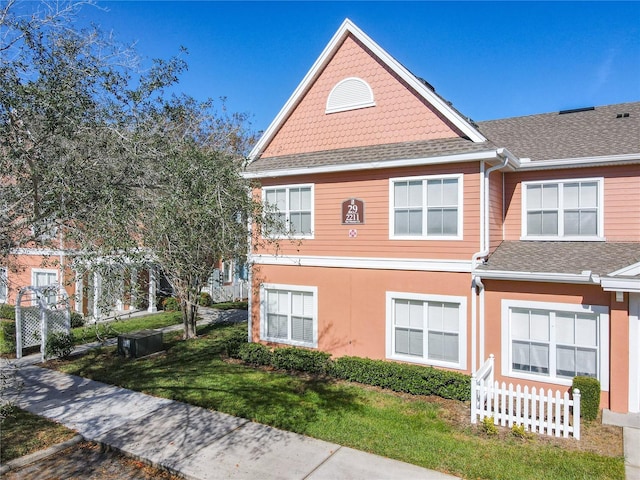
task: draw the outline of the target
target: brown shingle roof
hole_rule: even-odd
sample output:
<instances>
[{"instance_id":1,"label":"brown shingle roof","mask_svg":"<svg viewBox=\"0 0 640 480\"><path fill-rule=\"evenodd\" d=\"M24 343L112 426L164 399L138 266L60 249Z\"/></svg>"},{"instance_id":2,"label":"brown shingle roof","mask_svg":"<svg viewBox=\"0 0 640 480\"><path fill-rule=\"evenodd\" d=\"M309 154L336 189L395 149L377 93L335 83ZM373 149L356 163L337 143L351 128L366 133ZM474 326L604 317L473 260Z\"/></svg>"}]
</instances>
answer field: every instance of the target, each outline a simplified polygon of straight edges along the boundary
<instances>
[{"instance_id":1,"label":"brown shingle roof","mask_svg":"<svg viewBox=\"0 0 640 480\"><path fill-rule=\"evenodd\" d=\"M560 114L552 113L478 122L479 131L499 147L505 147L518 157L534 160L561 159L640 153L640 102L595 107L591 110ZM618 118L620 114L630 114Z\"/></svg>"},{"instance_id":2,"label":"brown shingle roof","mask_svg":"<svg viewBox=\"0 0 640 480\"><path fill-rule=\"evenodd\" d=\"M410 159L429 158L450 155L473 153L495 149L495 145L490 142L475 143L460 137L416 142L408 142L348 148L265 158L259 158L247 166L246 172L256 172L326 166L356 164L374 162Z\"/></svg>"},{"instance_id":3,"label":"brown shingle roof","mask_svg":"<svg viewBox=\"0 0 640 480\"><path fill-rule=\"evenodd\" d=\"M579 274L587 270L595 274L602 276L606 275L633 264L640 262L640 243L612 242L571 242L549 241L504 241L489 257L487 262L477 268L481 271L502 271L525 272L571 274Z\"/></svg>"}]
</instances>

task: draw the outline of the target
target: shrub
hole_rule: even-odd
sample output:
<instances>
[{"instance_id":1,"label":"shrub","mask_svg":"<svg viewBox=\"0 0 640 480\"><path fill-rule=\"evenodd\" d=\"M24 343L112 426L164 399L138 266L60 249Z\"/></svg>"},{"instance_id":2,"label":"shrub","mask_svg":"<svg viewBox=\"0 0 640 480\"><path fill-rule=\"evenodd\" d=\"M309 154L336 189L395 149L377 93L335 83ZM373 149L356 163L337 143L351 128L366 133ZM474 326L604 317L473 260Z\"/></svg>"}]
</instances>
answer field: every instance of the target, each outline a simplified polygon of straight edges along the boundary
<instances>
[{"instance_id":1,"label":"shrub","mask_svg":"<svg viewBox=\"0 0 640 480\"><path fill-rule=\"evenodd\" d=\"M16 352L16 326L15 321L9 320L0 320L0 353L10 354Z\"/></svg>"},{"instance_id":2,"label":"shrub","mask_svg":"<svg viewBox=\"0 0 640 480\"><path fill-rule=\"evenodd\" d=\"M274 368L285 370L307 372L315 374L325 374L329 370L330 358L330 354L324 352L292 347L276 348L272 353L272 364Z\"/></svg>"},{"instance_id":3,"label":"shrub","mask_svg":"<svg viewBox=\"0 0 640 480\"><path fill-rule=\"evenodd\" d=\"M426 367L355 357L344 356L334 361L330 372L338 378L381 387L400 392L404 392L419 395L435 395L445 398L466 401L470 401L470 376L459 373L441 370L430 367Z\"/></svg>"},{"instance_id":4,"label":"shrub","mask_svg":"<svg viewBox=\"0 0 640 480\"><path fill-rule=\"evenodd\" d=\"M74 348L74 340L72 334L63 332L57 332L48 335L47 338L45 350L45 354L47 358L58 357L66 358L70 356Z\"/></svg>"},{"instance_id":5,"label":"shrub","mask_svg":"<svg viewBox=\"0 0 640 480\"><path fill-rule=\"evenodd\" d=\"M511 429L511 431L512 435L518 438L524 439L528 439L533 437L533 434L527 431L524 424L518 425L519 424L514 424Z\"/></svg>"},{"instance_id":6,"label":"shrub","mask_svg":"<svg viewBox=\"0 0 640 480\"><path fill-rule=\"evenodd\" d=\"M248 343L240 345L238 352L238 357L244 362L255 366L264 365L271 365L272 358L272 354L269 348L264 345L257 343Z\"/></svg>"},{"instance_id":7,"label":"shrub","mask_svg":"<svg viewBox=\"0 0 640 480\"><path fill-rule=\"evenodd\" d=\"M70 322L71 328L76 328L83 327L85 324L85 320L82 314L81 314L77 312L71 312L70 315Z\"/></svg>"},{"instance_id":8,"label":"shrub","mask_svg":"<svg viewBox=\"0 0 640 480\"><path fill-rule=\"evenodd\" d=\"M198 303L200 306L209 307L211 306L213 302L210 294L206 292L201 292L199 298Z\"/></svg>"},{"instance_id":9,"label":"shrub","mask_svg":"<svg viewBox=\"0 0 640 480\"><path fill-rule=\"evenodd\" d=\"M15 320L15 307L12 305L1 303L0 306L0 319L4 319Z\"/></svg>"},{"instance_id":10,"label":"shrub","mask_svg":"<svg viewBox=\"0 0 640 480\"><path fill-rule=\"evenodd\" d=\"M497 427L494 423L494 418L492 417L484 417L481 424L481 428L486 434L491 436L496 435L497 435L498 431Z\"/></svg>"},{"instance_id":11,"label":"shrub","mask_svg":"<svg viewBox=\"0 0 640 480\"><path fill-rule=\"evenodd\" d=\"M596 378L581 376L576 376L573 380L572 389L579 389L581 397L580 402L580 417L586 420L595 420L599 412L601 389L600 383Z\"/></svg>"},{"instance_id":12,"label":"shrub","mask_svg":"<svg viewBox=\"0 0 640 480\"><path fill-rule=\"evenodd\" d=\"M180 302L174 297L165 297L162 302L162 306L164 311L179 311L181 308Z\"/></svg>"},{"instance_id":13,"label":"shrub","mask_svg":"<svg viewBox=\"0 0 640 480\"><path fill-rule=\"evenodd\" d=\"M234 332L225 340L225 344L224 346L227 356L233 358L240 358L239 353L241 347L247 344L248 339L246 330L239 330Z\"/></svg>"}]
</instances>

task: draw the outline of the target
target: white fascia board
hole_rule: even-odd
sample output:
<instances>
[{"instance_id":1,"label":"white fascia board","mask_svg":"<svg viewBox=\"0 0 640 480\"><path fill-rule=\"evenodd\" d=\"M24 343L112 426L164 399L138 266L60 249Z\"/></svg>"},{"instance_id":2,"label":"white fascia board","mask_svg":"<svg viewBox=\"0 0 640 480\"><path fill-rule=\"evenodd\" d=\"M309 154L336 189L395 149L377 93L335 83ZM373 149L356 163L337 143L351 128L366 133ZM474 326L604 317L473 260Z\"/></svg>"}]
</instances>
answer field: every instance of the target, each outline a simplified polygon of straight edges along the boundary
<instances>
[{"instance_id":1,"label":"white fascia board","mask_svg":"<svg viewBox=\"0 0 640 480\"><path fill-rule=\"evenodd\" d=\"M497 280L508 280L538 282L563 283L578 284L599 284L598 279L589 272L581 274L567 274L544 272L531 272L509 271L494 271L476 270L472 273L482 279Z\"/></svg>"},{"instance_id":2,"label":"white fascia board","mask_svg":"<svg viewBox=\"0 0 640 480\"><path fill-rule=\"evenodd\" d=\"M248 158L252 161L259 156L281 126L337 50L346 36L351 34L367 47L424 98L474 142L481 142L486 141L485 137L465 119L456 112L444 101L427 87L347 18L342 24L278 114L274 119L249 154Z\"/></svg>"},{"instance_id":3,"label":"white fascia board","mask_svg":"<svg viewBox=\"0 0 640 480\"><path fill-rule=\"evenodd\" d=\"M392 258L348 257L308 256L297 256L262 254L255 254L250 257L250 263L265 265L294 266L369 269L392 270L427 271L467 273L472 272L472 262L465 260L448 260L426 259Z\"/></svg>"},{"instance_id":4,"label":"white fascia board","mask_svg":"<svg viewBox=\"0 0 640 480\"><path fill-rule=\"evenodd\" d=\"M578 168L604 166L635 164L640 163L640 153L635 153L631 154L626 154L606 156L585 157L564 159L537 160L533 161L524 161L521 159L520 163L516 170L521 171L529 171L553 169L566 168Z\"/></svg>"},{"instance_id":5,"label":"white fascia board","mask_svg":"<svg viewBox=\"0 0 640 480\"><path fill-rule=\"evenodd\" d=\"M604 291L616 291L636 293L640 293L640 278L621 278L619 277L615 278L605 277L601 279L601 284Z\"/></svg>"},{"instance_id":6,"label":"white fascia board","mask_svg":"<svg viewBox=\"0 0 640 480\"><path fill-rule=\"evenodd\" d=\"M486 151L425 158L393 160L361 163L332 165L291 169L273 170L268 170L256 172L243 172L242 176L248 179L265 178L328 173L402 167L420 166L451 163L456 163L472 161L489 161L497 158L496 150L488 150Z\"/></svg>"},{"instance_id":7,"label":"white fascia board","mask_svg":"<svg viewBox=\"0 0 640 480\"><path fill-rule=\"evenodd\" d=\"M633 276L640 275L640 262L633 264L608 274L608 276L612 277L619 276Z\"/></svg>"},{"instance_id":8,"label":"white fascia board","mask_svg":"<svg viewBox=\"0 0 640 480\"><path fill-rule=\"evenodd\" d=\"M41 248L18 248L10 250L10 255L18 255L41 256L64 256L69 254L69 252L64 250L57 249Z\"/></svg>"}]
</instances>

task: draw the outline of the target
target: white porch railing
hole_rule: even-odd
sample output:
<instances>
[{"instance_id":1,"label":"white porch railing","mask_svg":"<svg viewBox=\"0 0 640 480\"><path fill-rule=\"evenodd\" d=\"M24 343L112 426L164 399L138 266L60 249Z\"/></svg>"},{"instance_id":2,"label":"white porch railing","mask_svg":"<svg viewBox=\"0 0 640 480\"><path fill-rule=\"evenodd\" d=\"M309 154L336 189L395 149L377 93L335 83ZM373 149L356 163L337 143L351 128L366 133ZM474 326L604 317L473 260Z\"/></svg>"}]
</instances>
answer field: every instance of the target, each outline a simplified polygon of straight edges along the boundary
<instances>
[{"instance_id":1,"label":"white porch railing","mask_svg":"<svg viewBox=\"0 0 640 480\"><path fill-rule=\"evenodd\" d=\"M576 439L580 439L580 393L578 389L573 390L573 399L566 391L562 396L560 391L555 391L532 388L525 386L501 383L493 380L494 358L492 354L482 367L472 375L471 384L471 423L475 424L478 420L482 421L486 417L493 417L494 424L504 426L522 425L527 431L559 437L567 437L571 434Z\"/></svg>"}]
</instances>

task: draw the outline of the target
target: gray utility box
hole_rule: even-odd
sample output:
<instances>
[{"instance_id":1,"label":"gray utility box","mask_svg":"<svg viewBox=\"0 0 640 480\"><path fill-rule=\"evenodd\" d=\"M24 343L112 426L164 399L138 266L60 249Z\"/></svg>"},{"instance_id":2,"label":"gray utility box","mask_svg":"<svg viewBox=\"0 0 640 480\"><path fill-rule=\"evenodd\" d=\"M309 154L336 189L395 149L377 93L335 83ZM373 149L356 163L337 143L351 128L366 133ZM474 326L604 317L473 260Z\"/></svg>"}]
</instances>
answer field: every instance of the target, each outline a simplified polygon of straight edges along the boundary
<instances>
[{"instance_id":1,"label":"gray utility box","mask_svg":"<svg viewBox=\"0 0 640 480\"><path fill-rule=\"evenodd\" d=\"M133 333L118 335L117 355L134 358L140 358L163 350L163 339L162 332L157 330L144 330Z\"/></svg>"}]
</instances>

